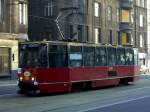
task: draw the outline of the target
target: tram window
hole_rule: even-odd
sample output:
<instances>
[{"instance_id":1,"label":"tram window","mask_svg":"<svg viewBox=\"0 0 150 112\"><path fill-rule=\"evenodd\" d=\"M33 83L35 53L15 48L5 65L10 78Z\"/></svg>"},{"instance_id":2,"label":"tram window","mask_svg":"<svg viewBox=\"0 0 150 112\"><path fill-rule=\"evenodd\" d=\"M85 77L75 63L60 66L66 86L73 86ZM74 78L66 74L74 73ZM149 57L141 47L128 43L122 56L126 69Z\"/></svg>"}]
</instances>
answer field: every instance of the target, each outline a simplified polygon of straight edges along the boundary
<instances>
[{"instance_id":1,"label":"tram window","mask_svg":"<svg viewBox=\"0 0 150 112\"><path fill-rule=\"evenodd\" d=\"M94 66L94 56L95 48L93 47L84 47L84 66Z\"/></svg>"},{"instance_id":2,"label":"tram window","mask_svg":"<svg viewBox=\"0 0 150 112\"><path fill-rule=\"evenodd\" d=\"M95 50L95 65L98 66L106 66L107 64L107 59L106 48L102 47L97 47Z\"/></svg>"},{"instance_id":3,"label":"tram window","mask_svg":"<svg viewBox=\"0 0 150 112\"><path fill-rule=\"evenodd\" d=\"M134 51L133 50L128 48L127 50L126 48L126 65L133 65L134 63Z\"/></svg>"},{"instance_id":4,"label":"tram window","mask_svg":"<svg viewBox=\"0 0 150 112\"><path fill-rule=\"evenodd\" d=\"M81 67L82 65L82 47L80 46L70 46L69 59L69 66L72 67Z\"/></svg>"},{"instance_id":5,"label":"tram window","mask_svg":"<svg viewBox=\"0 0 150 112\"><path fill-rule=\"evenodd\" d=\"M39 67L40 66L39 59L40 59L39 56L39 46L34 46L24 45L20 45L20 61L19 59L20 63L20 67Z\"/></svg>"},{"instance_id":6,"label":"tram window","mask_svg":"<svg viewBox=\"0 0 150 112\"><path fill-rule=\"evenodd\" d=\"M39 50L40 50L40 66L43 67L47 67L48 64L47 59L47 45L45 44L43 44Z\"/></svg>"},{"instance_id":7,"label":"tram window","mask_svg":"<svg viewBox=\"0 0 150 112\"><path fill-rule=\"evenodd\" d=\"M107 48L108 52L108 65L111 66L115 66L116 64L116 49L114 48L109 47Z\"/></svg>"},{"instance_id":8,"label":"tram window","mask_svg":"<svg viewBox=\"0 0 150 112\"><path fill-rule=\"evenodd\" d=\"M49 63L50 67L67 67L67 46L63 45L50 45L49 48Z\"/></svg>"},{"instance_id":9,"label":"tram window","mask_svg":"<svg viewBox=\"0 0 150 112\"><path fill-rule=\"evenodd\" d=\"M126 63L125 53L125 49L123 48L117 48L117 65L125 65Z\"/></svg>"}]
</instances>

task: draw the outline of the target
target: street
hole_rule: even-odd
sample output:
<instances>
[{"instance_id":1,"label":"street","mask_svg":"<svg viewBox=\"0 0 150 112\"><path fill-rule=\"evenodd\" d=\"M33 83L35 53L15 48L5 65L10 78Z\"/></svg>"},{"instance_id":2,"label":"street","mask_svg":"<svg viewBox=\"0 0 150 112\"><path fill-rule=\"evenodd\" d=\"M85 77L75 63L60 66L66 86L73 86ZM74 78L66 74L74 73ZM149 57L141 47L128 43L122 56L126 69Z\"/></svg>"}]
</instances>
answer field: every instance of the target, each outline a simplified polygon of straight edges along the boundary
<instances>
[{"instance_id":1,"label":"street","mask_svg":"<svg viewBox=\"0 0 150 112\"><path fill-rule=\"evenodd\" d=\"M142 97L135 99L129 100L123 101L125 102L120 102L104 106L95 108L94 110L94 108L86 111L89 112L109 112L107 111L111 110L111 112L125 112L127 111L132 112L136 111L135 112L139 111L137 112L149 112L150 108L149 107L150 99L150 95Z\"/></svg>"},{"instance_id":2,"label":"street","mask_svg":"<svg viewBox=\"0 0 150 112\"><path fill-rule=\"evenodd\" d=\"M141 76L140 80L133 85L125 86L113 87L96 90L78 92L74 93L60 94L56 94L37 97L30 97L16 94L17 88L17 86L13 85L4 85L0 86L0 112L127 112L134 112L132 111L139 112L149 112L150 110L149 103L150 105L150 76L142 75L144 76Z\"/></svg>"}]
</instances>

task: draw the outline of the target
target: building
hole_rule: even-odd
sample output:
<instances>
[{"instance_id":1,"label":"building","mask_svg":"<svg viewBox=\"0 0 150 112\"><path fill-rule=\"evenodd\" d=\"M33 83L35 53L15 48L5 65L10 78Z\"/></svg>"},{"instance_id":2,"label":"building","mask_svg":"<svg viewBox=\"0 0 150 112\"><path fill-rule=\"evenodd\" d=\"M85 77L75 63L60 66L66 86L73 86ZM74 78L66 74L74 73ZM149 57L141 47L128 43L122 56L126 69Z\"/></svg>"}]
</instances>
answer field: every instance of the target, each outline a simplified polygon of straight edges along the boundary
<instances>
[{"instance_id":1,"label":"building","mask_svg":"<svg viewBox=\"0 0 150 112\"><path fill-rule=\"evenodd\" d=\"M147 45L148 49L148 55L147 56L148 60L149 70L150 72L150 1L148 0L147 1L147 24L148 22L147 26L148 24L147 29L147 41L148 39L147 43L148 47Z\"/></svg>"},{"instance_id":2,"label":"building","mask_svg":"<svg viewBox=\"0 0 150 112\"><path fill-rule=\"evenodd\" d=\"M75 41L77 37L77 35L80 36L85 34L81 31L82 30L84 30L81 27L86 25L85 18L84 12L85 13L85 5L86 0L63 0L63 3L62 0L29 0L29 28L28 32L29 34L29 38L31 41L40 40L71 40L74 38ZM82 37L79 39L82 40Z\"/></svg>"},{"instance_id":3,"label":"building","mask_svg":"<svg viewBox=\"0 0 150 112\"><path fill-rule=\"evenodd\" d=\"M16 74L15 72L18 67L18 42L20 41L24 41L27 37L27 1L25 0L0 0L0 77L9 77L14 78Z\"/></svg>"},{"instance_id":4,"label":"building","mask_svg":"<svg viewBox=\"0 0 150 112\"><path fill-rule=\"evenodd\" d=\"M74 41L83 42L96 43L116 45L131 45L135 47L138 47L140 52L139 55L142 64L146 63L146 59L147 45L146 43L147 39L147 9L146 4L147 0L29 0L29 28L28 32L29 34L29 38L31 41L40 40L53 40Z\"/></svg>"},{"instance_id":5,"label":"building","mask_svg":"<svg viewBox=\"0 0 150 112\"><path fill-rule=\"evenodd\" d=\"M134 37L134 41L135 47L138 47L139 48L139 52L140 64L143 65L147 65L147 56L148 48L147 50L148 46L147 41L148 41L147 34L147 0L135 0L134 3L134 32L136 33L133 33Z\"/></svg>"},{"instance_id":6,"label":"building","mask_svg":"<svg viewBox=\"0 0 150 112\"><path fill-rule=\"evenodd\" d=\"M120 37L119 41L120 39L122 43L120 44L123 45L134 45L133 40L134 42L132 34L133 30L133 20L132 16L133 6L133 1L131 0L121 0L119 1L120 3L120 21L119 26L120 30L119 34L120 32Z\"/></svg>"},{"instance_id":7,"label":"building","mask_svg":"<svg viewBox=\"0 0 150 112\"><path fill-rule=\"evenodd\" d=\"M75 41L81 42L98 43L104 43L117 44L118 42L117 36L119 31L119 24L118 26L119 18L118 19L119 12L119 4L118 0L114 1L110 0L98 0L94 2L94 0L64 0L62 3L62 0L29 0L29 38L31 41L38 40L54 40Z\"/></svg>"}]
</instances>

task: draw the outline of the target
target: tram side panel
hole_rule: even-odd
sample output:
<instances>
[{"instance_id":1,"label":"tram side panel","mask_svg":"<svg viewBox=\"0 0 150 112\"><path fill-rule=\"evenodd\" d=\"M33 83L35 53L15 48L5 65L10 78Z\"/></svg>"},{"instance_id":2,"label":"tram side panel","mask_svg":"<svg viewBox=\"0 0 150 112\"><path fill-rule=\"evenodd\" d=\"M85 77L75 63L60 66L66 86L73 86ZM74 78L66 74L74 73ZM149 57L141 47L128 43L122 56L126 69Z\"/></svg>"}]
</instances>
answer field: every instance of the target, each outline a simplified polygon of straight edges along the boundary
<instances>
[{"instance_id":1,"label":"tram side panel","mask_svg":"<svg viewBox=\"0 0 150 112\"><path fill-rule=\"evenodd\" d=\"M124 78L127 77L133 77L134 75L134 66L118 66L117 73L119 78L120 77Z\"/></svg>"},{"instance_id":2,"label":"tram side panel","mask_svg":"<svg viewBox=\"0 0 150 112\"><path fill-rule=\"evenodd\" d=\"M52 68L46 69L42 68L44 69L38 69L37 74L37 79L39 83L39 85L38 85L41 92L45 93L50 92L70 92L70 85L69 80L70 82L69 75L69 70L66 68Z\"/></svg>"},{"instance_id":3,"label":"tram side panel","mask_svg":"<svg viewBox=\"0 0 150 112\"><path fill-rule=\"evenodd\" d=\"M70 80L73 82L87 81L98 80L103 78L107 78L107 67L85 67L83 68L71 68L69 74L70 72Z\"/></svg>"},{"instance_id":4,"label":"tram side panel","mask_svg":"<svg viewBox=\"0 0 150 112\"><path fill-rule=\"evenodd\" d=\"M78 68L70 69L70 79L72 83L76 83L85 82L85 83L87 82L91 82L91 86L94 87L101 87L106 86L115 85L119 84L119 79L116 78L116 76L109 76L108 73L108 68L107 66L105 67L94 67Z\"/></svg>"}]
</instances>

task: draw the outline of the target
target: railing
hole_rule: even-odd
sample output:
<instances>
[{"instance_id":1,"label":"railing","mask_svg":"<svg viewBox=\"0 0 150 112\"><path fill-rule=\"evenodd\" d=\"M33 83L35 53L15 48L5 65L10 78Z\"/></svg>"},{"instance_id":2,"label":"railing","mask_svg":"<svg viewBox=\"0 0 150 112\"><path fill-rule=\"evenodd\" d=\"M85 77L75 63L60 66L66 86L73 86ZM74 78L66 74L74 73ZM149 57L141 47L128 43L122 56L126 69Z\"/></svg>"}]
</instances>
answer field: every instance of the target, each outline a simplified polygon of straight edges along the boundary
<instances>
[{"instance_id":1,"label":"railing","mask_svg":"<svg viewBox=\"0 0 150 112\"><path fill-rule=\"evenodd\" d=\"M133 7L133 1L131 0L120 0L120 8L125 9L132 9Z\"/></svg>"},{"instance_id":2,"label":"railing","mask_svg":"<svg viewBox=\"0 0 150 112\"><path fill-rule=\"evenodd\" d=\"M131 23L129 22L120 22L119 24L120 30L125 31L131 31L133 28Z\"/></svg>"},{"instance_id":3,"label":"railing","mask_svg":"<svg viewBox=\"0 0 150 112\"><path fill-rule=\"evenodd\" d=\"M79 4L78 0L64 0L66 1L62 1L64 2L62 3L60 8L65 10L66 9L78 9L79 8Z\"/></svg>"}]
</instances>

